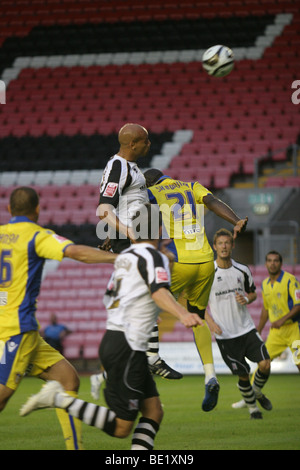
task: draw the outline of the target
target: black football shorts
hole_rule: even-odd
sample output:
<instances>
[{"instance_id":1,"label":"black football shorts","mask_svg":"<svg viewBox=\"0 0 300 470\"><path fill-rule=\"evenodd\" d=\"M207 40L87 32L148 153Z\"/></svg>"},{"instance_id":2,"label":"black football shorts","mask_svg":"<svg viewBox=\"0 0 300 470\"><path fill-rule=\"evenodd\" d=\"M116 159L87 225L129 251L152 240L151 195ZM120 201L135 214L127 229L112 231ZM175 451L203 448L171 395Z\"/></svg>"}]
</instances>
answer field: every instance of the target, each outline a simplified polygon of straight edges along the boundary
<instances>
[{"instance_id":1,"label":"black football shorts","mask_svg":"<svg viewBox=\"0 0 300 470\"><path fill-rule=\"evenodd\" d=\"M135 420L141 407L141 404L144 399L159 396L155 382L149 369L146 353L142 351L133 351L126 340L124 333L119 331L107 330L103 338L99 350L100 360L107 374L106 387L104 391L104 395L108 406L119 418L130 421Z\"/></svg>"},{"instance_id":2,"label":"black football shorts","mask_svg":"<svg viewBox=\"0 0 300 470\"><path fill-rule=\"evenodd\" d=\"M250 366L246 359L252 362L257 363L270 358L265 345L262 339L256 329L254 329L245 334L235 338L223 340L219 339L216 339L219 348L223 359L233 374L240 376L248 375L250 372Z\"/></svg>"}]
</instances>

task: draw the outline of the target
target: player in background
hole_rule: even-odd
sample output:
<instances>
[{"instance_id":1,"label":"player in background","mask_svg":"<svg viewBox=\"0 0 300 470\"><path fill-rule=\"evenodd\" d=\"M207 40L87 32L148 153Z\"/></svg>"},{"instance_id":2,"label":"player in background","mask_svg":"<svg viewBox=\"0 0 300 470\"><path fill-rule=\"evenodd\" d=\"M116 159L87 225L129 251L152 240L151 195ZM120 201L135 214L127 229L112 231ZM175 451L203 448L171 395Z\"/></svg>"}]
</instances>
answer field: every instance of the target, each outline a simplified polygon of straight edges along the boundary
<instances>
[{"instance_id":1,"label":"player in background","mask_svg":"<svg viewBox=\"0 0 300 470\"><path fill-rule=\"evenodd\" d=\"M211 315L206 311L206 319L215 337L223 359L233 374L238 376L238 387L250 413L251 419L262 419L262 414L256 404L257 400L265 410L272 410L271 402L262 394L262 389L269 377L270 371L270 358L265 345L258 333L247 307L251 303L257 299L256 290L251 273L248 267L232 259L232 251L234 247L234 242L231 232L225 229L219 229L214 236L213 246L217 256L215 262L215 275L209 298L209 310ZM259 364L255 375L253 385L250 384L250 367L246 359Z\"/></svg>"},{"instance_id":2,"label":"player in background","mask_svg":"<svg viewBox=\"0 0 300 470\"><path fill-rule=\"evenodd\" d=\"M257 328L259 333L262 332L267 322L270 321L271 327L266 342L266 347L270 356L271 361L279 356L284 352L286 348L290 348L293 354L295 360L295 364L300 372L300 359L299 355L300 345L300 333L299 329L300 313L300 284L294 275L282 270L282 255L276 251L271 251L266 255L265 264L269 275L262 283L262 288L263 306L259 323ZM241 408L245 406L244 400L232 404L233 408Z\"/></svg>"},{"instance_id":3,"label":"player in background","mask_svg":"<svg viewBox=\"0 0 300 470\"><path fill-rule=\"evenodd\" d=\"M286 348L291 348L293 353L299 348L300 334L299 328L300 314L300 284L294 275L282 270L282 258L281 254L275 251L271 251L266 256L266 265L269 275L262 283L263 306L259 323L258 328L260 334L269 319L271 326L268 337L266 341L266 346L270 354L271 360L281 355ZM300 372L300 366L299 362L297 366ZM297 347L292 347L294 342Z\"/></svg>"},{"instance_id":4,"label":"player in background","mask_svg":"<svg viewBox=\"0 0 300 470\"><path fill-rule=\"evenodd\" d=\"M108 226L109 245L113 252L119 253L135 242L131 227L133 214L139 205L148 202L148 197L145 179L136 162L139 158L148 154L151 144L147 130L143 126L133 123L127 123L119 130L118 138L120 147L117 154L109 160L104 170L100 188L100 195L98 211L99 218ZM147 352L149 365L153 373L169 379L181 379L182 375L167 365L159 355L158 325L155 325L149 343ZM91 375L91 392L96 399L99 395L99 390L103 378L102 374Z\"/></svg>"},{"instance_id":5,"label":"player in background","mask_svg":"<svg viewBox=\"0 0 300 470\"><path fill-rule=\"evenodd\" d=\"M213 196L211 192L198 182L192 183L175 180L165 175L158 169L151 169L144 172L148 189L149 199L152 204L158 204L162 212L164 229L164 237L172 240L168 247L174 256L172 274L171 291L176 297L184 292L188 311L197 313L203 321L208 301L211 287L214 277L214 258L213 251L207 239L204 223L204 206L220 217L233 225L234 238L245 230L248 218L240 219L228 205ZM219 389L219 384L215 373L212 349L211 333L205 322L203 326L193 328L195 343L205 372L205 395L202 405L203 411L211 411L217 404Z\"/></svg>"},{"instance_id":6,"label":"player in background","mask_svg":"<svg viewBox=\"0 0 300 470\"><path fill-rule=\"evenodd\" d=\"M37 409L47 407L59 407L85 423L95 427L114 437L127 437L131 432L140 411L141 415L132 437L131 450L153 450L154 441L163 417L163 411L155 382L149 368L146 354L149 337L161 309L170 313L189 328L203 323L197 314L190 313L176 301L170 292L170 275L168 258L157 250L161 228L161 221L158 208L147 204L140 208L133 220L138 220L140 230L135 226L133 231L136 242L120 254L116 260L113 277L109 283L105 301L107 312L107 329L100 345L100 355L107 375L105 397L108 408L71 397L64 392L58 382L50 381L40 392L29 399L22 408L20 414L24 416Z\"/></svg>"},{"instance_id":7,"label":"player in background","mask_svg":"<svg viewBox=\"0 0 300 470\"><path fill-rule=\"evenodd\" d=\"M8 208L12 217L7 225L0 225L0 382L0 412L4 409L7 403L17 389L25 373L32 376L37 376L44 380L57 380L70 396L76 397L79 386L79 378L73 366L56 350L46 343L39 333L39 325L36 318L37 298L39 294L44 263L46 259L61 260L66 257L86 263L113 263L116 258L115 254L101 251L95 248L82 245L76 245L71 241L59 236L55 233L38 225L39 209L39 199L35 190L28 187L18 187L11 194ZM57 414L62 428L68 450L81 449L81 422L71 417L64 411L58 409Z\"/></svg>"}]
</instances>

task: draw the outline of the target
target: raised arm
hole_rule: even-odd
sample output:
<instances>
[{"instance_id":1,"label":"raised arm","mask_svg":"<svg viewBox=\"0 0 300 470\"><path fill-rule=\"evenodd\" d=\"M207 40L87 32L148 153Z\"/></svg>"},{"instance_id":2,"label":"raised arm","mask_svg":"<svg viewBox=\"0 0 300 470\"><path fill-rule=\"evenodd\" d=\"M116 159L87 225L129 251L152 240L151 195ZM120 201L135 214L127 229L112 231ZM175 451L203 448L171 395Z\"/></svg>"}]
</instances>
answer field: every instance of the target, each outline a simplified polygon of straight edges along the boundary
<instances>
[{"instance_id":1,"label":"raised arm","mask_svg":"<svg viewBox=\"0 0 300 470\"><path fill-rule=\"evenodd\" d=\"M233 231L234 231L233 236L235 240L238 234L242 233L246 228L248 220L248 217L241 219L237 216L233 210L225 203L219 199L214 197L212 194L208 194L203 197L203 201L207 208L218 216L222 218L230 223L234 226Z\"/></svg>"}]
</instances>

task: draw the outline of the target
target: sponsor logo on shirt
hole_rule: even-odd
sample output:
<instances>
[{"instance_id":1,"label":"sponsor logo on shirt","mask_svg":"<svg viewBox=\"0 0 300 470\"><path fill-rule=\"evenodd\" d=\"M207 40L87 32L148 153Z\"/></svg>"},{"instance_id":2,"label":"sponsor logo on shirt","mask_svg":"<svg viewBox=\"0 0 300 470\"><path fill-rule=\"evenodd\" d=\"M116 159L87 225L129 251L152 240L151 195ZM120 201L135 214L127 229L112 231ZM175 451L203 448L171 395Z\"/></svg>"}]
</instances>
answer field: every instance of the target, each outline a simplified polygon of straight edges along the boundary
<instances>
[{"instance_id":1,"label":"sponsor logo on shirt","mask_svg":"<svg viewBox=\"0 0 300 470\"><path fill-rule=\"evenodd\" d=\"M111 197L111 199L115 195L118 188L118 183L110 182L109 182L106 186L105 190L103 194L103 196L107 197Z\"/></svg>"},{"instance_id":2,"label":"sponsor logo on shirt","mask_svg":"<svg viewBox=\"0 0 300 470\"><path fill-rule=\"evenodd\" d=\"M0 293L0 306L5 306L7 305L8 293L9 292L3 291L1 292Z\"/></svg>"},{"instance_id":3,"label":"sponsor logo on shirt","mask_svg":"<svg viewBox=\"0 0 300 470\"><path fill-rule=\"evenodd\" d=\"M67 241L67 239L59 235L55 234L52 235L54 239L55 238L58 242L62 243L66 241Z\"/></svg>"},{"instance_id":4,"label":"sponsor logo on shirt","mask_svg":"<svg viewBox=\"0 0 300 470\"><path fill-rule=\"evenodd\" d=\"M165 269L161 267L157 267L156 269L155 267L155 277L156 283L164 283L169 281L168 273Z\"/></svg>"},{"instance_id":5,"label":"sponsor logo on shirt","mask_svg":"<svg viewBox=\"0 0 300 470\"><path fill-rule=\"evenodd\" d=\"M295 293L295 300L298 301L300 300L300 289L298 290L296 290Z\"/></svg>"}]
</instances>

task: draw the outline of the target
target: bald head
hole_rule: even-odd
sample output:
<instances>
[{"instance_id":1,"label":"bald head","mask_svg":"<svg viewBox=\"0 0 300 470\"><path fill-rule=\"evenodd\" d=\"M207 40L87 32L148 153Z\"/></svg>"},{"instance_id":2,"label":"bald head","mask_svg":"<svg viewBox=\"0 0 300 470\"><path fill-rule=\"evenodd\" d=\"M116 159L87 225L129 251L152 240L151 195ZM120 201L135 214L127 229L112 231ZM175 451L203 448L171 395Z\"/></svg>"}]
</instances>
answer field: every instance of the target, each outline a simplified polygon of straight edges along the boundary
<instances>
[{"instance_id":1,"label":"bald head","mask_svg":"<svg viewBox=\"0 0 300 470\"><path fill-rule=\"evenodd\" d=\"M29 187L19 187L12 192L10 196L10 211L12 216L27 216L29 217L34 216L38 213L39 199L38 195L34 189Z\"/></svg>"},{"instance_id":2,"label":"bald head","mask_svg":"<svg viewBox=\"0 0 300 470\"><path fill-rule=\"evenodd\" d=\"M135 161L139 156L143 156L147 154L149 150L150 146L150 142L148 138L148 131L142 126L138 124L132 123L126 123L120 130L118 136L120 147L119 155L123 157L128 160Z\"/></svg>"},{"instance_id":3,"label":"bald head","mask_svg":"<svg viewBox=\"0 0 300 470\"><path fill-rule=\"evenodd\" d=\"M138 124L131 123L127 123L120 129L119 134L119 142L121 146L125 145L123 146L129 145L132 140L136 141L149 135L146 129L142 126Z\"/></svg>"}]
</instances>

